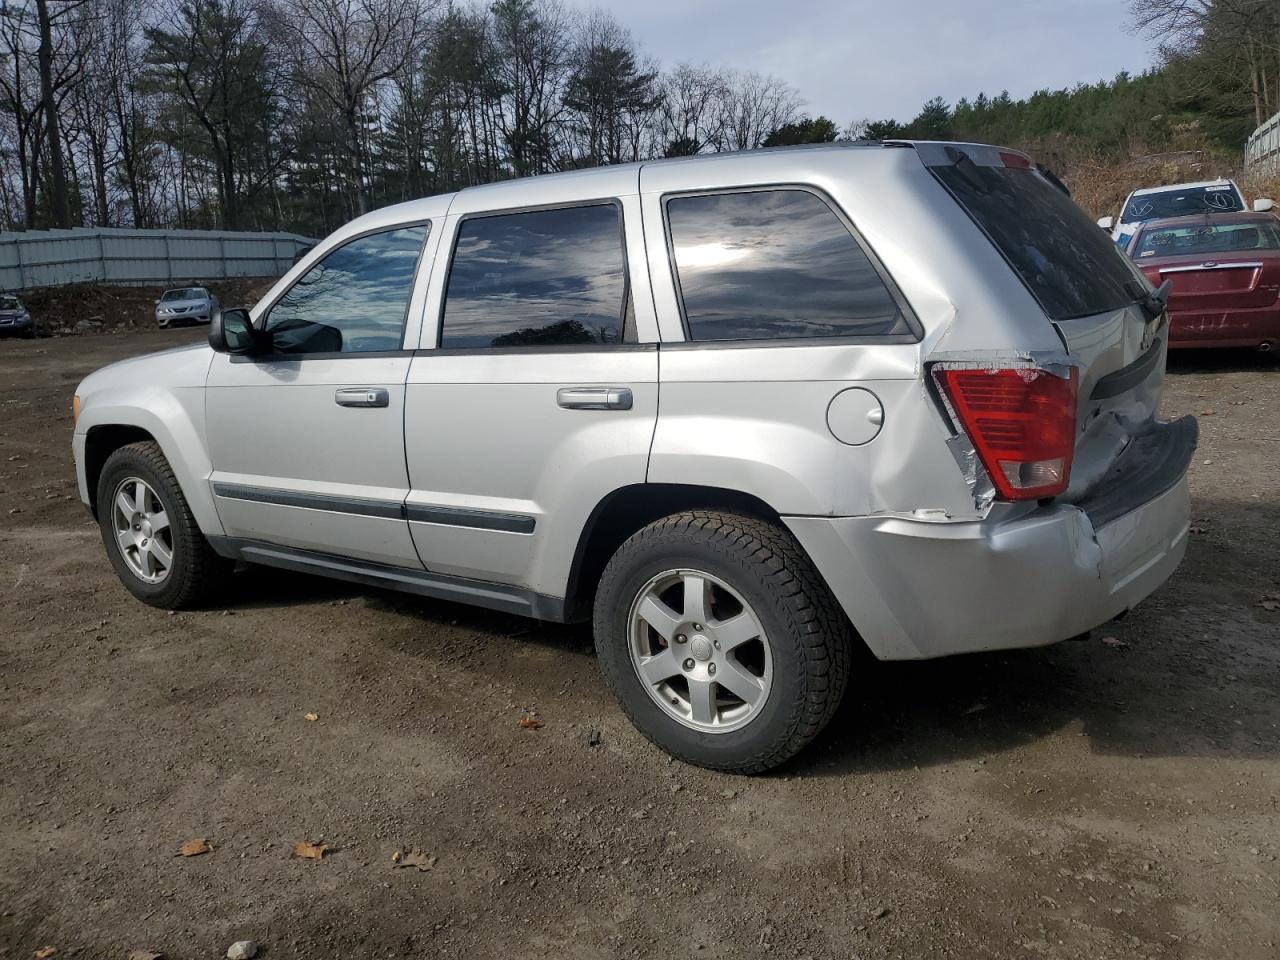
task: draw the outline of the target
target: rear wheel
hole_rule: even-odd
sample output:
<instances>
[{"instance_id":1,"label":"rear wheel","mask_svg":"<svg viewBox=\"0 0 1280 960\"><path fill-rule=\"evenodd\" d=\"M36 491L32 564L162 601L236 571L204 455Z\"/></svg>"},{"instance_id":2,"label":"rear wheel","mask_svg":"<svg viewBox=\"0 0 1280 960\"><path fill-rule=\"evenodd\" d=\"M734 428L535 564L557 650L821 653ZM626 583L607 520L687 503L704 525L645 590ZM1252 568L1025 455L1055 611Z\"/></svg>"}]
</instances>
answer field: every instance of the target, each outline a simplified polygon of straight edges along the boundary
<instances>
[{"instance_id":1,"label":"rear wheel","mask_svg":"<svg viewBox=\"0 0 1280 960\"><path fill-rule=\"evenodd\" d=\"M167 609L178 609L200 605L214 599L231 573L232 563L215 554L200 530L167 461L155 442L140 442L120 448L108 456L99 480L97 492L98 519L104 544L112 564L124 585L138 598L151 605Z\"/></svg>"},{"instance_id":2,"label":"rear wheel","mask_svg":"<svg viewBox=\"0 0 1280 960\"><path fill-rule=\"evenodd\" d=\"M854 638L850 625L818 574L793 538L780 527L754 518L711 512L688 512L665 517L635 534L614 554L601 579L595 606L596 645L605 678L632 722L653 742L676 757L696 765L737 773L759 773L787 760L813 739L832 717L845 689Z\"/></svg>"}]
</instances>

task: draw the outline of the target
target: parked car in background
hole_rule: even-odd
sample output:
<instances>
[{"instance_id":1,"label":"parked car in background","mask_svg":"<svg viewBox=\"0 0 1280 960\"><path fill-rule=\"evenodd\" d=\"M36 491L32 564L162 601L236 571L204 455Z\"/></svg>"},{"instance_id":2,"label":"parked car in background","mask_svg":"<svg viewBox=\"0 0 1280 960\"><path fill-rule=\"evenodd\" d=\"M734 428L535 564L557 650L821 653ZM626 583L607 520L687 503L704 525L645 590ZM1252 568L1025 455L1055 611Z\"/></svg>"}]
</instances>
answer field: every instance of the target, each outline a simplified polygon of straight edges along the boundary
<instances>
[{"instance_id":1,"label":"parked car in background","mask_svg":"<svg viewBox=\"0 0 1280 960\"><path fill-rule=\"evenodd\" d=\"M165 291L156 303L155 315L158 326L164 328L176 323L209 323L218 310L218 300L204 287L185 287Z\"/></svg>"},{"instance_id":2,"label":"parked car in background","mask_svg":"<svg viewBox=\"0 0 1280 960\"><path fill-rule=\"evenodd\" d=\"M1143 222L1128 243L1127 251L1154 286L1172 281L1168 302L1170 347L1252 347L1270 351L1280 340L1280 219L1271 213L1241 213L1200 215Z\"/></svg>"},{"instance_id":3,"label":"parked car in background","mask_svg":"<svg viewBox=\"0 0 1280 960\"><path fill-rule=\"evenodd\" d=\"M36 329L34 321L29 311L17 296L9 293L0 293L0 336L18 335L27 338L33 338L36 334Z\"/></svg>"},{"instance_id":4,"label":"parked car in background","mask_svg":"<svg viewBox=\"0 0 1280 960\"><path fill-rule=\"evenodd\" d=\"M1120 247L1125 247L1139 225L1149 220L1196 214L1234 213L1247 210L1243 195L1234 181L1226 179L1180 184L1134 190L1126 199L1118 219L1108 216L1100 218L1097 222L1100 227L1111 232L1112 238ZM1271 211L1274 201L1264 198L1254 200L1253 209L1258 212Z\"/></svg>"},{"instance_id":5,"label":"parked car in background","mask_svg":"<svg viewBox=\"0 0 1280 960\"><path fill-rule=\"evenodd\" d=\"M745 774L776 766L809 742L835 713L860 646L887 661L1048 644L1079 635L1126 612L1169 578L1186 550L1190 500L1185 475L1198 438L1195 419L1158 420L1166 350L1163 302L1089 217L1020 152L980 144L829 144L621 165L474 187L370 212L322 241L250 310L224 310L213 319L208 344L125 361L88 376L75 391L77 480L119 578L143 602L171 609L213 601L236 561L278 566L560 622L592 620L600 666L622 709L655 744L692 763Z\"/></svg>"}]
</instances>

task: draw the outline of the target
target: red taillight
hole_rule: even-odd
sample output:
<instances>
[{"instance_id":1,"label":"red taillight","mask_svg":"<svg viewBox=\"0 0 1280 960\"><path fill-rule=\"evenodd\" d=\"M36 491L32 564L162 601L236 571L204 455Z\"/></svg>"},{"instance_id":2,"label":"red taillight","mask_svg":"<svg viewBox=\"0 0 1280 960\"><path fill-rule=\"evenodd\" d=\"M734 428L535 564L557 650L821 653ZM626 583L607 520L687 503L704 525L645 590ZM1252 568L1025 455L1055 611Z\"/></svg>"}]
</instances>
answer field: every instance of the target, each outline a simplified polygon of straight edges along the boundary
<instances>
[{"instance_id":1,"label":"red taillight","mask_svg":"<svg viewBox=\"0 0 1280 960\"><path fill-rule=\"evenodd\" d=\"M1073 366L1066 378L1037 368L964 369L941 366L934 369L962 429L967 433L1000 498L1008 500L1036 499L1060 495L1068 486L1075 443L1077 390L1077 370Z\"/></svg>"}]
</instances>

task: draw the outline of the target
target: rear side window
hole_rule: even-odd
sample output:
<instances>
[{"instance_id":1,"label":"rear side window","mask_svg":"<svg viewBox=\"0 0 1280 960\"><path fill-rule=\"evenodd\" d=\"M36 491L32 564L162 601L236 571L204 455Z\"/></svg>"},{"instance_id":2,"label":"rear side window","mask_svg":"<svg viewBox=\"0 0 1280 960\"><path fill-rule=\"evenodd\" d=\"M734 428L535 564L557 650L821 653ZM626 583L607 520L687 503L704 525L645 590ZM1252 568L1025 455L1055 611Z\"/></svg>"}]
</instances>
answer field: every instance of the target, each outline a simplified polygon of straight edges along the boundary
<instances>
[{"instance_id":1,"label":"rear side window","mask_svg":"<svg viewBox=\"0 0 1280 960\"><path fill-rule=\"evenodd\" d=\"M695 341L897 336L913 339L912 328L872 262L842 221L819 196L802 189L775 189L673 197L666 202L671 249L690 339Z\"/></svg>"},{"instance_id":2,"label":"rear side window","mask_svg":"<svg viewBox=\"0 0 1280 960\"><path fill-rule=\"evenodd\" d=\"M634 321L629 305L620 210L614 203L468 218L460 226L446 293L440 346L446 348L473 348L551 345L615 344L634 340Z\"/></svg>"},{"instance_id":3,"label":"rear side window","mask_svg":"<svg viewBox=\"0 0 1280 960\"><path fill-rule=\"evenodd\" d=\"M1030 167L979 165L962 153L960 162L929 167L1005 258L1051 320L1065 320L1124 308L1146 291L1118 246L1063 192Z\"/></svg>"}]
</instances>

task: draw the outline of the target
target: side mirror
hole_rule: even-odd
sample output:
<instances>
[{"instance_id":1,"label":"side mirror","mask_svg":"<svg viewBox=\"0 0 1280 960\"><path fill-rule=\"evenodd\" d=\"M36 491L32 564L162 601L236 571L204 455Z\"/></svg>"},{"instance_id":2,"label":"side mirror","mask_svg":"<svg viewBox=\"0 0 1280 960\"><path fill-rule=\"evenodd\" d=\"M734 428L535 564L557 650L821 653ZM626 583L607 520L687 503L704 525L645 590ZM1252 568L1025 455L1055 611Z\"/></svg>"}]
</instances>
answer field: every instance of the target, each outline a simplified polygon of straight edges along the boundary
<instances>
[{"instance_id":1,"label":"side mirror","mask_svg":"<svg viewBox=\"0 0 1280 960\"><path fill-rule=\"evenodd\" d=\"M232 308L220 311L212 317L208 337L210 345L216 352L243 355L251 354L255 352L259 342L258 334L252 324L248 310L243 308Z\"/></svg>"},{"instance_id":2,"label":"side mirror","mask_svg":"<svg viewBox=\"0 0 1280 960\"><path fill-rule=\"evenodd\" d=\"M1114 219L1110 216L1105 216L1100 218L1096 222L1101 229L1108 231L1112 231L1114 224Z\"/></svg>"},{"instance_id":3,"label":"side mirror","mask_svg":"<svg viewBox=\"0 0 1280 960\"><path fill-rule=\"evenodd\" d=\"M1274 206L1273 200L1268 198L1259 198L1254 200L1252 206L1253 212L1269 212L1273 210Z\"/></svg>"}]
</instances>

